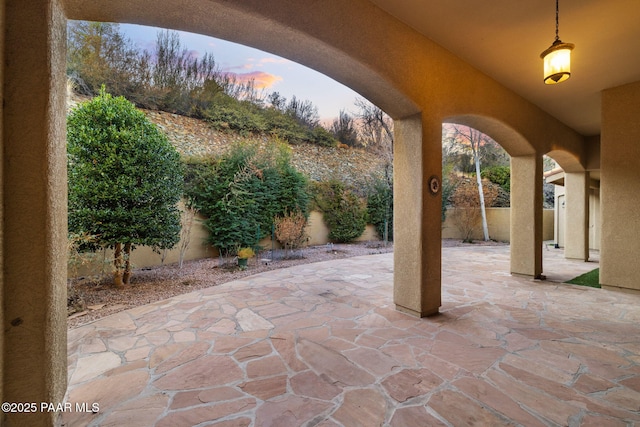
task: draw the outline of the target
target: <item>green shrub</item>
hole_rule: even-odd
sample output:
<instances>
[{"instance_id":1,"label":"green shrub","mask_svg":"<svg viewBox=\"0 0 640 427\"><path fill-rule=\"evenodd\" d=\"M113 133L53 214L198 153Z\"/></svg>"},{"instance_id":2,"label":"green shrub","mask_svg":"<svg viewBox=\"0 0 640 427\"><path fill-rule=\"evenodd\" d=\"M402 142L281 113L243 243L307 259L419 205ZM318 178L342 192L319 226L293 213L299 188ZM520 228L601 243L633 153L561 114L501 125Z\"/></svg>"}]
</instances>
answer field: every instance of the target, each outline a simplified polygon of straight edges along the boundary
<instances>
[{"instance_id":1,"label":"green shrub","mask_svg":"<svg viewBox=\"0 0 640 427\"><path fill-rule=\"evenodd\" d=\"M367 198L367 209L369 222L374 225L379 237L385 239L385 229L387 233L387 240L393 240L393 187L386 180L378 178L373 180L370 185Z\"/></svg>"},{"instance_id":2,"label":"green shrub","mask_svg":"<svg viewBox=\"0 0 640 427\"><path fill-rule=\"evenodd\" d=\"M131 274L129 255L136 245L146 245L158 250L173 248L178 242L181 228L180 215L177 204L182 194L183 172L178 153L164 134L127 100L122 97L113 97L105 91L104 85L98 96L74 109L69 115L67 122L68 183L68 224L70 233L95 236L93 243L98 246L115 248L115 267L114 282L119 286L128 283Z\"/></svg>"},{"instance_id":3,"label":"green shrub","mask_svg":"<svg viewBox=\"0 0 640 427\"><path fill-rule=\"evenodd\" d=\"M223 253L234 253L241 247L255 247L260 239L268 235L271 231L274 218L291 211L300 211L307 215L309 199L306 178L290 164L290 149L283 144L271 144L263 149L244 143L234 144L221 158L189 164L186 184L187 194L192 200L197 209L207 218L204 223L210 234L209 241Z\"/></svg>"},{"instance_id":4,"label":"green shrub","mask_svg":"<svg viewBox=\"0 0 640 427\"><path fill-rule=\"evenodd\" d=\"M327 182L314 183L314 204L323 214L323 218L325 223L329 229L329 240L337 242L349 242L361 236L365 229L367 221L367 212L365 204L355 193L345 187L344 183L335 180Z\"/></svg>"},{"instance_id":5,"label":"green shrub","mask_svg":"<svg viewBox=\"0 0 640 427\"><path fill-rule=\"evenodd\" d=\"M336 146L336 141L329 131L320 126L310 127L304 125L292 115L274 108L264 108L247 101L241 101L224 94L218 94L209 108L204 115L212 127L218 130L226 130L235 131L243 135L266 133L274 136L288 143L295 144L304 142L327 146Z\"/></svg>"},{"instance_id":6,"label":"green shrub","mask_svg":"<svg viewBox=\"0 0 640 427\"><path fill-rule=\"evenodd\" d=\"M510 192L510 166L494 166L485 169L481 172L481 176L483 179L487 179L503 188L506 192Z\"/></svg>"},{"instance_id":7,"label":"green shrub","mask_svg":"<svg viewBox=\"0 0 640 427\"><path fill-rule=\"evenodd\" d=\"M324 146L337 146L337 141L332 134L328 130L321 126L316 126L311 132L311 141L312 143Z\"/></svg>"},{"instance_id":8,"label":"green shrub","mask_svg":"<svg viewBox=\"0 0 640 427\"><path fill-rule=\"evenodd\" d=\"M268 127L258 108L249 102L237 100L225 94L218 94L214 99L213 103L204 115L206 119L214 129L221 130L235 131L245 136L254 133L260 133L266 131Z\"/></svg>"}]
</instances>

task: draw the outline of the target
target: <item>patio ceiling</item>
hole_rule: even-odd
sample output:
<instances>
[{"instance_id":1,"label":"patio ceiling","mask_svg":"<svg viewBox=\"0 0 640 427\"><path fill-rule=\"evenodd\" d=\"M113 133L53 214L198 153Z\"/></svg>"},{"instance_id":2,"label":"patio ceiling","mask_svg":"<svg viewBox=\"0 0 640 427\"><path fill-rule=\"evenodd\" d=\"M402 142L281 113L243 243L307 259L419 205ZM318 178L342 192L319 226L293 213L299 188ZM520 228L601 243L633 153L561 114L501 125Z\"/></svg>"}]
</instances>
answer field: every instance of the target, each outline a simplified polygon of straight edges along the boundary
<instances>
[{"instance_id":1,"label":"patio ceiling","mask_svg":"<svg viewBox=\"0 0 640 427\"><path fill-rule=\"evenodd\" d=\"M553 42L555 35L555 2L551 0L494 0L490 2L474 0L424 1L420 0L370 0L378 6L557 118L583 135L600 135L600 91L640 80L640 2L636 0L560 0L559 35L562 41L576 44L572 56L572 77L562 84L547 86L542 81L542 61L538 55Z\"/></svg>"}]
</instances>

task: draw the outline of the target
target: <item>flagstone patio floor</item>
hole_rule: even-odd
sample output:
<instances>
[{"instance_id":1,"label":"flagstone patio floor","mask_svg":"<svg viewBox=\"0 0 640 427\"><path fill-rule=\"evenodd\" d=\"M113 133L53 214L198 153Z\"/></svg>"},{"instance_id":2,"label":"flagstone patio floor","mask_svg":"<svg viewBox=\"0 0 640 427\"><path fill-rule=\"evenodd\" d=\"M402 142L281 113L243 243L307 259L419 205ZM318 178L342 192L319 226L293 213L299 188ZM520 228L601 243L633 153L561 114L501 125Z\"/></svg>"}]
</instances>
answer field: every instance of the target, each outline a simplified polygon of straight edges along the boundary
<instances>
[{"instance_id":1,"label":"flagstone patio floor","mask_svg":"<svg viewBox=\"0 0 640 427\"><path fill-rule=\"evenodd\" d=\"M68 332L69 385L66 402L98 403L99 411L63 413L64 426L214 426L219 427L254 426L528 426L640 426L640 295L556 283L595 268L598 264L564 260L561 250L544 250L546 282L509 275L509 247L503 246L443 248L443 292L441 314L421 320L396 311L392 302L393 254L374 255L306 265L272 271L122 312Z\"/></svg>"}]
</instances>

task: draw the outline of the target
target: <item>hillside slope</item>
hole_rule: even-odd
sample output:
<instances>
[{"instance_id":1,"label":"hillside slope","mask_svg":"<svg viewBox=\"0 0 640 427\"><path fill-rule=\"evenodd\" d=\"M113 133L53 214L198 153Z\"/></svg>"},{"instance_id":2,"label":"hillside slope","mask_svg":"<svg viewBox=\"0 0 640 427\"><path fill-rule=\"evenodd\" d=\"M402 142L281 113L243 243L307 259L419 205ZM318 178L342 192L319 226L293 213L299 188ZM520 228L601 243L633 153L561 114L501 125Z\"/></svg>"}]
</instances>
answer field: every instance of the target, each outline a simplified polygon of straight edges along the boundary
<instances>
[{"instance_id":1,"label":"hillside slope","mask_svg":"<svg viewBox=\"0 0 640 427\"><path fill-rule=\"evenodd\" d=\"M379 156L363 149L353 148L324 147L318 145L302 143L290 146L292 150L292 161L295 167L312 180L323 181L334 178L361 188L371 176L382 170L383 162ZM234 132L223 132L212 129L205 121L165 112L140 109L144 114L164 131L179 153L184 157L215 155L221 154L232 143L238 141L249 141L262 144L268 141L269 136L252 136L244 137ZM83 102L89 99L74 94L68 99L69 108L74 108L79 102Z\"/></svg>"}]
</instances>

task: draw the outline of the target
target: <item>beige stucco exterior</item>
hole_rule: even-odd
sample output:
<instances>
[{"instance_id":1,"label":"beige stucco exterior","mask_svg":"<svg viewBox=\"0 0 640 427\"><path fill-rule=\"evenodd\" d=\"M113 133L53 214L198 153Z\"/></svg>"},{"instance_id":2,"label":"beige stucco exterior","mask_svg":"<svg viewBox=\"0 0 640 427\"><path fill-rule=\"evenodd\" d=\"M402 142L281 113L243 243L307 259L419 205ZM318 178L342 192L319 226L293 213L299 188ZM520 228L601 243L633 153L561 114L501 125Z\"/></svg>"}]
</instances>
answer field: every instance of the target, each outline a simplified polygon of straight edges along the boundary
<instances>
[{"instance_id":1,"label":"beige stucco exterior","mask_svg":"<svg viewBox=\"0 0 640 427\"><path fill-rule=\"evenodd\" d=\"M61 402L66 388L65 255L66 228L65 113L65 18L140 23L213 35L273 52L321 71L360 93L390 114L396 122L395 160L395 261L394 298L398 309L420 316L437 313L441 304L440 214L441 194L428 192L433 176L435 189L441 176L441 123L455 122L474 126L500 143L512 155L511 272L538 277L543 273L541 251L543 236L542 187L542 155L552 153L567 172L584 172L595 155L595 140L582 135L366 0L309 2L290 0L271 2L252 0L182 0L155 2L140 0L2 0L0 50L4 48L0 71L3 84L4 104L0 133L2 137L2 218L0 256L3 269L0 293L3 323L0 354L1 400L16 402ZM601 281L606 286L639 289L640 265L635 258L640 251L640 212L636 197L640 189L640 125L640 81L602 92L601 179L602 230ZM30 415L1 414L0 423L13 426L56 425L56 414L38 413Z\"/></svg>"},{"instance_id":2,"label":"beige stucco exterior","mask_svg":"<svg viewBox=\"0 0 640 427\"><path fill-rule=\"evenodd\" d=\"M66 209L65 88L66 82L65 71L66 19L59 1L3 2L5 11L4 40L4 104L2 130L3 138L3 248L13 248L2 253L3 277L3 306L2 401L19 402L62 401L66 388L66 274L60 274L66 270ZM0 414L1 420L11 425L50 425L56 422L56 413L37 413L29 417Z\"/></svg>"},{"instance_id":3,"label":"beige stucco exterior","mask_svg":"<svg viewBox=\"0 0 640 427\"><path fill-rule=\"evenodd\" d=\"M214 257L220 253L207 242L208 232L203 223L204 217L197 215L189 232L189 244L184 254L183 261L188 261ZM143 246L138 247L131 253L131 262L134 268L151 267L178 263L180 259L180 248L184 240L183 239L171 250L158 252L149 247ZM94 276L109 273L112 268L113 250L106 250L86 257L87 262L83 263L77 262L71 262L68 269L68 277ZM320 212L311 211L305 233L308 238L307 245L311 246L324 245L330 242L328 235L329 229L326 225ZM365 242L379 239L374 226L368 223L363 233L354 241ZM266 237L259 242L259 246L267 250L273 248L280 249L281 245L276 241L272 241L271 237Z\"/></svg>"},{"instance_id":4,"label":"beige stucco exterior","mask_svg":"<svg viewBox=\"0 0 640 427\"><path fill-rule=\"evenodd\" d=\"M591 182L588 194L588 219L587 223L588 229L588 241L586 244L590 250L600 250L601 239L600 235L601 229L600 185L600 181L591 179ZM564 248L567 246L565 235L567 218L572 219L567 212L567 202L565 192L564 181L563 183L555 186L554 233L553 239L557 243L559 247ZM570 247L573 242L569 242ZM559 174L564 176L564 173Z\"/></svg>"},{"instance_id":5,"label":"beige stucco exterior","mask_svg":"<svg viewBox=\"0 0 640 427\"><path fill-rule=\"evenodd\" d=\"M184 255L184 261L196 260L218 256L218 251L207 243L208 232L203 223L204 217L197 216L190 231L190 243ZM131 262L135 268L151 267L171 264L179 262L181 241L174 248L165 252L159 253L146 246L137 247L132 253ZM510 225L511 215L510 208L487 208L486 213L490 239L501 242L510 242ZM98 253L91 258L93 262L78 266L71 264L68 270L68 277L92 276L110 271L113 254L111 250ZM331 242L328 236L329 230L324 221L321 212L311 210L305 233L308 238L307 246L325 245ZM461 240L462 236L453 219L455 208L449 208L447 212L447 216L442 226L442 238ZM554 209L544 209L543 214L543 233L542 238L545 242L554 239ZM376 241L380 239L373 225L367 224L363 233L354 241L361 242ZM273 242L271 237L267 237L258 242L261 247L268 251L272 246L279 250L281 246L277 241ZM483 236L479 222L473 236L473 240L482 240Z\"/></svg>"},{"instance_id":6,"label":"beige stucco exterior","mask_svg":"<svg viewBox=\"0 0 640 427\"><path fill-rule=\"evenodd\" d=\"M601 212L602 216L600 278L601 284L605 286L640 290L640 265L637 258L640 253L640 206L638 202L640 191L640 82L603 91L602 97L603 109L601 143Z\"/></svg>"},{"instance_id":7,"label":"beige stucco exterior","mask_svg":"<svg viewBox=\"0 0 640 427\"><path fill-rule=\"evenodd\" d=\"M511 213L510 208L487 208L486 211L488 230L490 239L501 242L510 242L510 229ZM453 218L454 207L447 210L447 215L442 227L442 239L462 239L461 234L457 227ZM543 241L554 240L554 209L544 209L542 221L543 225L543 232L542 237ZM472 236L474 240L483 240L483 235L480 222Z\"/></svg>"}]
</instances>

